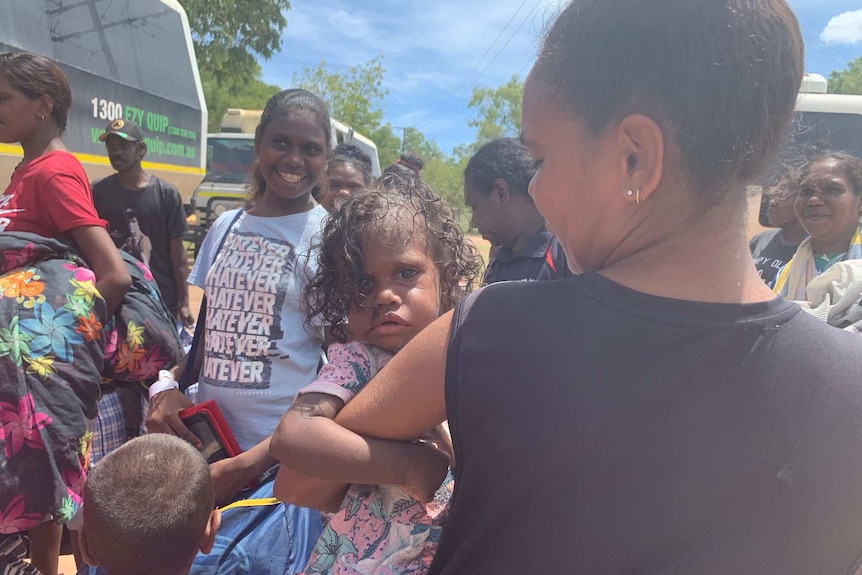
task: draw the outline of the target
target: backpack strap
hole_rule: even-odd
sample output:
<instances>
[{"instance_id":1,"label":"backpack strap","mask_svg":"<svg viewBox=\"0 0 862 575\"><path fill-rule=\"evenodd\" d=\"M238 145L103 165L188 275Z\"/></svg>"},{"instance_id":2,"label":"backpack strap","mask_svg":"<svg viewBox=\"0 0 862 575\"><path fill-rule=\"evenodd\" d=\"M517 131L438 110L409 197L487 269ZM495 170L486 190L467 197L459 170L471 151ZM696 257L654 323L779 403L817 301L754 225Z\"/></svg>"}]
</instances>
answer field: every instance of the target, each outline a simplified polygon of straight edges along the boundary
<instances>
[{"instance_id":1,"label":"backpack strap","mask_svg":"<svg viewBox=\"0 0 862 575\"><path fill-rule=\"evenodd\" d=\"M187 362L179 383L181 391L185 391L190 386L197 381L199 374L196 374L194 368L196 364L201 340L204 333L207 303L206 296L204 293L199 311L195 327L195 331L190 349L187 355ZM221 250L228 236L231 232L239 219L245 212L245 208L241 208L236 214L229 225L225 233L221 238L212 257L213 263Z\"/></svg>"}]
</instances>

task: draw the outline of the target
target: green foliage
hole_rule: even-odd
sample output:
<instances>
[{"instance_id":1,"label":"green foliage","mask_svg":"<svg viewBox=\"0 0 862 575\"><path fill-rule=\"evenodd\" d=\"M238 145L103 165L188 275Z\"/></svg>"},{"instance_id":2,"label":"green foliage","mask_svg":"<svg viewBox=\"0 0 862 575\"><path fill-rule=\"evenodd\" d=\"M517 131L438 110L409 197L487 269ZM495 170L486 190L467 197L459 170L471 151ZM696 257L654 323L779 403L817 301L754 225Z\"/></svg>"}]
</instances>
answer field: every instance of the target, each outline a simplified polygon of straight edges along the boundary
<instances>
[{"instance_id":1,"label":"green foliage","mask_svg":"<svg viewBox=\"0 0 862 575\"><path fill-rule=\"evenodd\" d=\"M229 107L245 109L262 110L270 98L282 90L279 86L265 83L258 79L254 79L248 84L243 92L231 98Z\"/></svg>"},{"instance_id":2,"label":"green foliage","mask_svg":"<svg viewBox=\"0 0 862 575\"><path fill-rule=\"evenodd\" d=\"M862 56L849 62L847 69L839 71L831 71L828 81L828 92L839 94L851 94L862 95Z\"/></svg>"},{"instance_id":3,"label":"green foliage","mask_svg":"<svg viewBox=\"0 0 862 575\"><path fill-rule=\"evenodd\" d=\"M469 121L469 125L477 129L476 141L473 150L492 140L502 137L517 137L521 130L521 106L524 83L514 74L507 83L494 88L474 88L468 107L477 109L477 117Z\"/></svg>"},{"instance_id":4,"label":"green foliage","mask_svg":"<svg viewBox=\"0 0 862 575\"><path fill-rule=\"evenodd\" d=\"M395 134L391 124L387 123L370 132L369 136L377 147L380 164L382 169L398 160L401 152L401 139Z\"/></svg>"},{"instance_id":5,"label":"green foliage","mask_svg":"<svg viewBox=\"0 0 862 575\"><path fill-rule=\"evenodd\" d=\"M395 133L391 125L383 122L384 113L382 107L383 101L388 93L383 87L383 80L385 73L382 54L361 65L349 67L340 71L331 71L323 59L315 68L305 67L293 77L293 85L310 91L321 97L327 104L333 117L374 141L377 147L382 169L397 160L401 152L401 140Z\"/></svg>"},{"instance_id":6,"label":"green foliage","mask_svg":"<svg viewBox=\"0 0 862 575\"><path fill-rule=\"evenodd\" d=\"M270 97L281 90L279 86L267 84L260 80L260 67L256 62L252 65L256 76L241 87L230 85L219 84L212 76L202 78L202 83L207 103L209 116L209 132L215 132L219 131L222 119L226 110L230 108L237 108L257 110L263 109Z\"/></svg>"},{"instance_id":7,"label":"green foliage","mask_svg":"<svg viewBox=\"0 0 862 575\"><path fill-rule=\"evenodd\" d=\"M260 81L261 70L256 58L268 59L281 48L281 34L287 23L284 13L290 8L290 0L183 0L182 4L188 17L204 92L209 111L209 128L214 131L219 126L225 110L229 107L261 108L266 100L259 104L260 96L275 86L268 86ZM237 102L255 104L241 107Z\"/></svg>"},{"instance_id":8,"label":"green foliage","mask_svg":"<svg viewBox=\"0 0 862 575\"><path fill-rule=\"evenodd\" d=\"M433 156L425 159L425 167L422 173L422 179L440 196L452 207L463 230L468 231L471 211L465 205L463 193L463 172L469 157L459 158L442 154L438 156Z\"/></svg>"},{"instance_id":9,"label":"green foliage","mask_svg":"<svg viewBox=\"0 0 862 575\"><path fill-rule=\"evenodd\" d=\"M423 133L414 128L407 128L404 132L404 140L403 147L406 152L414 153L422 158L427 162L431 159L441 159L446 156L440 149L436 142L432 140L428 140Z\"/></svg>"},{"instance_id":10,"label":"green foliage","mask_svg":"<svg viewBox=\"0 0 862 575\"><path fill-rule=\"evenodd\" d=\"M364 64L347 68L339 72L329 71L325 60L321 60L316 68L305 67L293 76L293 86L311 91L323 99L327 104L333 117L365 135L371 134L382 126L383 115L382 102L388 92L382 86L385 70L382 63L383 57L379 55Z\"/></svg>"}]
</instances>

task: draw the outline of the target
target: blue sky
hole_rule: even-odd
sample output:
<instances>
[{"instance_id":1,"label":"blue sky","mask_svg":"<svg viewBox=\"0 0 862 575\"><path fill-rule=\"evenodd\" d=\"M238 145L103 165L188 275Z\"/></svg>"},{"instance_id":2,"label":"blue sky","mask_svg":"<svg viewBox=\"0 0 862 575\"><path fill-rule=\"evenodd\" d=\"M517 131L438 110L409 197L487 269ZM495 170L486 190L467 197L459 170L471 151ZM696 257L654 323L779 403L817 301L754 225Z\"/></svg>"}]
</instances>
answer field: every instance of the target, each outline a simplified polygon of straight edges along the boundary
<instances>
[{"instance_id":1,"label":"blue sky","mask_svg":"<svg viewBox=\"0 0 862 575\"><path fill-rule=\"evenodd\" d=\"M315 67L323 58L333 70L361 64L379 54L383 55L386 69L385 86L389 93L384 103L385 120L393 125L419 128L448 152L460 143L472 143L475 133L466 122L475 115L467 106L473 86L496 86L505 82L514 74L524 77L530 69L544 25L565 2L558 0L365 0L292 0L281 53L262 63L264 81L286 88L291 85L293 74L304 66ZM859 0L789 0L800 21L806 44L806 71L828 76L832 70L844 68L849 61L862 55L862 13Z\"/></svg>"}]
</instances>

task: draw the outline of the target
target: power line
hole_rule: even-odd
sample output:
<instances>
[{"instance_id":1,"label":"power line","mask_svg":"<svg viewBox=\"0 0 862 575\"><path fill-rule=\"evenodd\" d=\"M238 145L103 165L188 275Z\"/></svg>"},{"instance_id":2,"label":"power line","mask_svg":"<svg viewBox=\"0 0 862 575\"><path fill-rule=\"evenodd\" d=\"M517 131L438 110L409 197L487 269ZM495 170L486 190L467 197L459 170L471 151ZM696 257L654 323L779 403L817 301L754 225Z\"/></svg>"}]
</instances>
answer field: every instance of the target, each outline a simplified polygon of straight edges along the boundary
<instances>
[{"instance_id":1,"label":"power line","mask_svg":"<svg viewBox=\"0 0 862 575\"><path fill-rule=\"evenodd\" d=\"M507 22L470 71L461 81L452 92L453 95L436 110L430 116L431 119L427 120L418 126L417 129L420 129L432 121L440 113L442 113L447 105L451 105L451 100L458 95L459 91L481 64L484 59L490 52L520 12L528 0L524 0L512 15Z\"/></svg>"},{"instance_id":2,"label":"power line","mask_svg":"<svg viewBox=\"0 0 862 575\"><path fill-rule=\"evenodd\" d=\"M475 87L478 82L490 66L501 54L540 6L543 0L538 0L531 10L514 31L503 45L486 65L475 79L470 87ZM446 107L436 116L422 124L422 126L427 126L442 117L443 112L447 111L455 101L452 99L447 107ZM459 121L442 130L437 130L436 132L444 131L458 126L462 122ZM521 68L522 71L526 65Z\"/></svg>"}]
</instances>

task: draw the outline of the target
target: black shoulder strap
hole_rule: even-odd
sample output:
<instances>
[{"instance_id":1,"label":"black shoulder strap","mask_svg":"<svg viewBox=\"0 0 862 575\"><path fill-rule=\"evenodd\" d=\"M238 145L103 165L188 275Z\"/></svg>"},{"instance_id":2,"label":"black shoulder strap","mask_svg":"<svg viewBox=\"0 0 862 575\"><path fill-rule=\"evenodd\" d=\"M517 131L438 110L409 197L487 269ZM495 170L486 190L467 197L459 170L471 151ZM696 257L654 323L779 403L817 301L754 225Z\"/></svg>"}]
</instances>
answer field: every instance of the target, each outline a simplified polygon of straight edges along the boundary
<instances>
[{"instance_id":1,"label":"black shoulder strap","mask_svg":"<svg viewBox=\"0 0 862 575\"><path fill-rule=\"evenodd\" d=\"M180 386L180 390L183 391L196 382L199 375L194 373L194 369L205 325L207 302L205 294L203 295L195 327L195 331L190 349L187 355L187 359L185 368L181 377ZM245 211L245 209L240 209L231 221L212 255L212 265L223 247L228 236L239 219Z\"/></svg>"}]
</instances>

